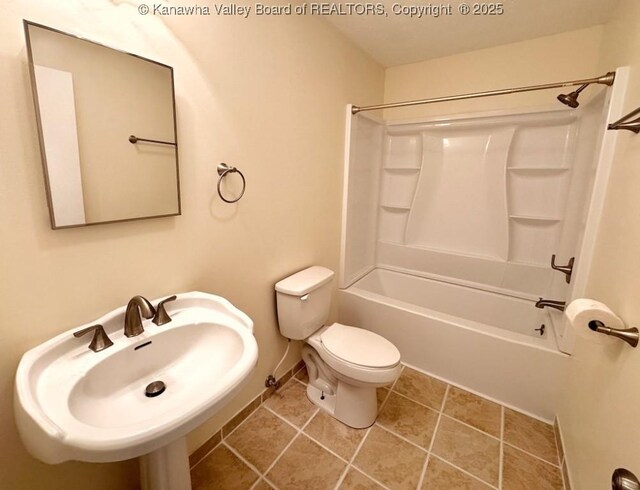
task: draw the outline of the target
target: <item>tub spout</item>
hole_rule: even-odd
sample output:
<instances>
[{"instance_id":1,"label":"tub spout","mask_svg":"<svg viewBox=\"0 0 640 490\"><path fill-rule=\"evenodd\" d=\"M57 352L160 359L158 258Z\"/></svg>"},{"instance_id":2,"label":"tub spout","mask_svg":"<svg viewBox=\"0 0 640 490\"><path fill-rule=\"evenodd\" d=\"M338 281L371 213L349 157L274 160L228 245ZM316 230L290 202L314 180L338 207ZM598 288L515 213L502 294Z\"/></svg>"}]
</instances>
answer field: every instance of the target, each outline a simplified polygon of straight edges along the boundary
<instances>
[{"instance_id":1,"label":"tub spout","mask_svg":"<svg viewBox=\"0 0 640 490\"><path fill-rule=\"evenodd\" d=\"M541 298L535 303L535 307L541 309L547 307L556 309L560 311L564 311L566 307L566 301L549 300Z\"/></svg>"}]
</instances>

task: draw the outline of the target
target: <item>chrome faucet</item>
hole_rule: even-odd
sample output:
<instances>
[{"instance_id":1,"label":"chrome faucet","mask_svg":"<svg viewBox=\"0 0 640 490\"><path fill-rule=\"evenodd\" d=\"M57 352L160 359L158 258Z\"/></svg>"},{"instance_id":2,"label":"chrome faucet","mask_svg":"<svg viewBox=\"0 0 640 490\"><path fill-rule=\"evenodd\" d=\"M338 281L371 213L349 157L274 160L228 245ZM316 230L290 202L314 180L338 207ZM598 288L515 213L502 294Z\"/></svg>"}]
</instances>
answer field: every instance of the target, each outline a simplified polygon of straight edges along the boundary
<instances>
[{"instance_id":1,"label":"chrome faucet","mask_svg":"<svg viewBox=\"0 0 640 490\"><path fill-rule=\"evenodd\" d=\"M535 303L535 307L541 309L547 307L556 309L560 311L564 311L566 307L566 301L549 300L541 298Z\"/></svg>"},{"instance_id":2,"label":"chrome faucet","mask_svg":"<svg viewBox=\"0 0 640 490\"><path fill-rule=\"evenodd\" d=\"M152 318L156 312L154 308L148 300L138 294L132 298L129 302L126 309L124 325L124 332L126 337L134 337L140 335L144 330L141 317L148 319Z\"/></svg>"}]
</instances>

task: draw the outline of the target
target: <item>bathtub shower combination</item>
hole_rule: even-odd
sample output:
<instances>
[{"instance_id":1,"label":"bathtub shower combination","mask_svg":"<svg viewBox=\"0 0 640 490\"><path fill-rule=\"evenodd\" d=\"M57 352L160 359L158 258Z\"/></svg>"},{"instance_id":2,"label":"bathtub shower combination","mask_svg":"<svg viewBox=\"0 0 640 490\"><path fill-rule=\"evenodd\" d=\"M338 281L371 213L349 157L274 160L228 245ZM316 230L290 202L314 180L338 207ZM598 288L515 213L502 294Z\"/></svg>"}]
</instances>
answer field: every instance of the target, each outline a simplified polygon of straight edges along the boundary
<instances>
[{"instance_id":1,"label":"bathtub shower combination","mask_svg":"<svg viewBox=\"0 0 640 490\"><path fill-rule=\"evenodd\" d=\"M566 326L561 310L535 307L540 298L566 302L583 294L609 170L609 139L616 137L606 130L606 120L618 110L618 99L626 83L626 71L620 68L614 86L593 89L594 97L571 110L559 104L539 110L496 112L395 122L348 111L341 264L339 321L378 332L399 347L404 362L430 374L548 421L553 418L562 386L564 370L573 345L573 332ZM571 282L567 283L568 275L551 267L552 254L557 265L567 265L574 258ZM557 94L549 94L551 104Z\"/></svg>"}]
</instances>

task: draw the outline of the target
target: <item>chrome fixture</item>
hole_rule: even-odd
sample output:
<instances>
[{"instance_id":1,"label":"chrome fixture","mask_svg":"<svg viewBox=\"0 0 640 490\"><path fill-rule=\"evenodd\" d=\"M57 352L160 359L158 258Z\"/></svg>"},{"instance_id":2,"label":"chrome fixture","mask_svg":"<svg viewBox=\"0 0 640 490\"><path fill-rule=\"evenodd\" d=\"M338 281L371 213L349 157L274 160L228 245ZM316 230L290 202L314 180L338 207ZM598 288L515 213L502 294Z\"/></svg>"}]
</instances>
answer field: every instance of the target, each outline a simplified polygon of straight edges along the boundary
<instances>
[{"instance_id":1,"label":"chrome fixture","mask_svg":"<svg viewBox=\"0 0 640 490\"><path fill-rule=\"evenodd\" d=\"M88 348L95 352L99 352L113 345L113 342L109 338L106 333L102 325L98 324L84 328L78 331L74 332L74 337L78 338L88 333L93 331L94 334L92 340L89 345Z\"/></svg>"},{"instance_id":2,"label":"chrome fixture","mask_svg":"<svg viewBox=\"0 0 640 490\"><path fill-rule=\"evenodd\" d=\"M140 335L144 330L142 323L142 315L146 319L152 318L156 313L154 308L148 300L138 294L130 300L126 308L124 332L127 337L134 337Z\"/></svg>"},{"instance_id":3,"label":"chrome fixture","mask_svg":"<svg viewBox=\"0 0 640 490\"><path fill-rule=\"evenodd\" d=\"M217 172L219 176L217 187L217 191L219 196L224 202L229 203L234 203L238 201L243 197L246 187L246 183L245 178L241 171L234 167L230 166L225 163L220 163L217 167ZM223 179L226 175L231 173L238 173L242 180L242 189L238 197L234 199L228 199L224 197L221 191L220 187Z\"/></svg>"},{"instance_id":4,"label":"chrome fixture","mask_svg":"<svg viewBox=\"0 0 640 490\"><path fill-rule=\"evenodd\" d=\"M631 131L637 134L640 133L640 116L632 120L632 118L640 113L640 107L607 126L609 130L620 130L622 129Z\"/></svg>"},{"instance_id":5,"label":"chrome fixture","mask_svg":"<svg viewBox=\"0 0 640 490\"><path fill-rule=\"evenodd\" d=\"M553 300L549 300L541 298L535 303L535 307L541 309L547 307L556 309L560 311L564 311L566 307L566 302L562 301Z\"/></svg>"},{"instance_id":6,"label":"chrome fixture","mask_svg":"<svg viewBox=\"0 0 640 490\"><path fill-rule=\"evenodd\" d=\"M614 471L612 475L611 486L612 490L640 490L640 482L634 474L628 470L623 468L619 468Z\"/></svg>"},{"instance_id":7,"label":"chrome fixture","mask_svg":"<svg viewBox=\"0 0 640 490\"><path fill-rule=\"evenodd\" d=\"M635 348L638 344L640 336L638 328L617 329L608 327L598 320L593 320L588 323L589 328L593 331L618 338L624 341Z\"/></svg>"},{"instance_id":8,"label":"chrome fixture","mask_svg":"<svg viewBox=\"0 0 640 490\"><path fill-rule=\"evenodd\" d=\"M575 257L571 257L567 265L565 266L559 266L555 264L555 259L557 255L553 254L551 260L551 269L559 271L566 275L566 283L569 284L571 280L572 273L575 259Z\"/></svg>"},{"instance_id":9,"label":"chrome fixture","mask_svg":"<svg viewBox=\"0 0 640 490\"><path fill-rule=\"evenodd\" d=\"M578 98L579 94L590 84L586 83L581 85L578 89L568 94L561 94L556 97L562 103L572 108L577 108L579 105Z\"/></svg>"},{"instance_id":10,"label":"chrome fixture","mask_svg":"<svg viewBox=\"0 0 640 490\"><path fill-rule=\"evenodd\" d=\"M159 302L156 308L156 312L152 320L153 323L159 326L167 323L171 321L171 318L166 311L165 307L165 303L173 301L177 299L176 295L167 298Z\"/></svg>"},{"instance_id":11,"label":"chrome fixture","mask_svg":"<svg viewBox=\"0 0 640 490\"><path fill-rule=\"evenodd\" d=\"M410 106L460 100L486 97L490 96L505 95L533 91L543 90L575 86L585 86L591 84L601 84L609 86L613 85L615 78L615 72L609 72L606 74L596 78L562 82L531 86L513 88L449 96L433 98L394 103L365 106L361 107L353 105L351 111L354 115L359 112Z\"/></svg>"}]
</instances>

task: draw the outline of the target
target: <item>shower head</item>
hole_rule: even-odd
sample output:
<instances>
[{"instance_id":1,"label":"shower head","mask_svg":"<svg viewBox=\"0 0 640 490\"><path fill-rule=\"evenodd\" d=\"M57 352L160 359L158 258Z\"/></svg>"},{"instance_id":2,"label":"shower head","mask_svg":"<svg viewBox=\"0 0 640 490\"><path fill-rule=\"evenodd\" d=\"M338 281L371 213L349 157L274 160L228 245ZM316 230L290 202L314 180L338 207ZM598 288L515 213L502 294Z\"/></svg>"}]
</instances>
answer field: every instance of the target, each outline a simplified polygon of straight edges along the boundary
<instances>
[{"instance_id":1,"label":"shower head","mask_svg":"<svg viewBox=\"0 0 640 490\"><path fill-rule=\"evenodd\" d=\"M557 99L564 104L572 108L576 108L579 106L578 97L581 91L585 89L589 84L584 84L576 90L568 94L561 94L557 96Z\"/></svg>"}]
</instances>

